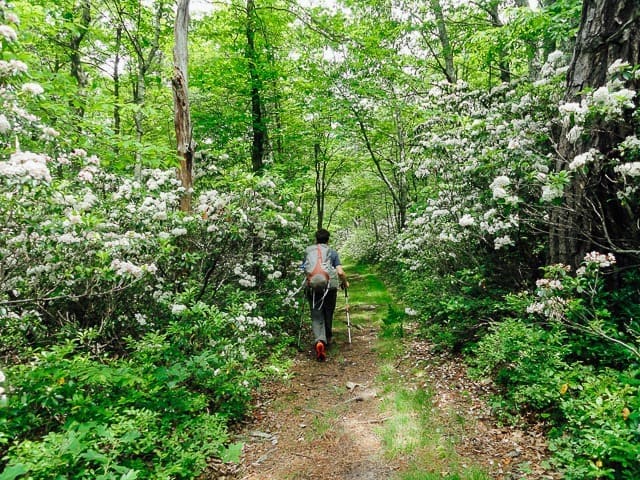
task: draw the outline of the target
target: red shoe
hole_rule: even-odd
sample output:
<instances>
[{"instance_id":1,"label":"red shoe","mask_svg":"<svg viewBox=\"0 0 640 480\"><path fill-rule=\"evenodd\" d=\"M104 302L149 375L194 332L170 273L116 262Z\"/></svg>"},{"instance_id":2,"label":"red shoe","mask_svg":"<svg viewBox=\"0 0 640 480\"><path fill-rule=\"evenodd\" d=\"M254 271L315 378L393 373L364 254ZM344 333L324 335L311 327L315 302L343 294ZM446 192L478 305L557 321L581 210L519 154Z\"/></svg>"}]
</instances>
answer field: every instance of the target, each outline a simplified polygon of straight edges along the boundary
<instances>
[{"instance_id":1,"label":"red shoe","mask_svg":"<svg viewBox=\"0 0 640 480\"><path fill-rule=\"evenodd\" d=\"M324 361L326 360L325 347L323 342L319 341L317 341L315 348L318 362L319 361Z\"/></svg>"}]
</instances>

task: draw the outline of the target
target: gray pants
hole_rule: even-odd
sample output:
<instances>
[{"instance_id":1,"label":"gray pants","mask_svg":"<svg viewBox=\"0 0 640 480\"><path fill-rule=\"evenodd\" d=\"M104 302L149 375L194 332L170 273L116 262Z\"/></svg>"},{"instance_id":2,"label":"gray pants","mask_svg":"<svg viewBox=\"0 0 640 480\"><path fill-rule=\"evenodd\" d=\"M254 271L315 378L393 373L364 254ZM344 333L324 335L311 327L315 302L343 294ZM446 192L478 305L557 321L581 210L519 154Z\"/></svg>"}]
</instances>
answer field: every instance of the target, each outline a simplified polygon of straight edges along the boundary
<instances>
[{"instance_id":1,"label":"gray pants","mask_svg":"<svg viewBox=\"0 0 640 480\"><path fill-rule=\"evenodd\" d=\"M320 341L327 345L331 342L332 336L332 327L333 317L336 305L337 295L337 289L334 288L327 291L325 296L323 292L317 293L307 289L307 298L309 302L311 312L312 328L315 339L314 343Z\"/></svg>"}]
</instances>

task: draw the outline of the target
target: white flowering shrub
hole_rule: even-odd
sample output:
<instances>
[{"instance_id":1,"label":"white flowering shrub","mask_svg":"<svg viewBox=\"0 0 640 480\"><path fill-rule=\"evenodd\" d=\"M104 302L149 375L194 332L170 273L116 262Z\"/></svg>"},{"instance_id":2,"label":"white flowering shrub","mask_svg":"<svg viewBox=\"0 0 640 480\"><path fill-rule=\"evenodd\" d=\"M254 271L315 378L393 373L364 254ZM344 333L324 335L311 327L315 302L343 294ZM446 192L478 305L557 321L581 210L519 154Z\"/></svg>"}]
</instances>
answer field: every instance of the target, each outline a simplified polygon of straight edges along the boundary
<instances>
[{"instance_id":1,"label":"white flowering shrub","mask_svg":"<svg viewBox=\"0 0 640 480\"><path fill-rule=\"evenodd\" d=\"M26 66L8 58L7 42L15 42L15 29L1 22L11 17L0 0L0 182L0 366L0 469L14 477L53 478L61 476L103 478L194 478L204 468L207 457L221 455L228 440L226 423L243 415L262 371L261 364L287 343L286 302L297 283L291 265L299 260L301 229L298 210L277 178L204 168L196 173L198 190L193 193L194 212L184 213L177 208L183 192L174 169L145 169L139 179L106 170L97 156L77 147L67 152L57 140L65 135L44 127L38 118L27 113L25 101L48 95L45 88L25 82ZM71 452L58 447L70 442L77 447Z\"/></svg>"}]
</instances>

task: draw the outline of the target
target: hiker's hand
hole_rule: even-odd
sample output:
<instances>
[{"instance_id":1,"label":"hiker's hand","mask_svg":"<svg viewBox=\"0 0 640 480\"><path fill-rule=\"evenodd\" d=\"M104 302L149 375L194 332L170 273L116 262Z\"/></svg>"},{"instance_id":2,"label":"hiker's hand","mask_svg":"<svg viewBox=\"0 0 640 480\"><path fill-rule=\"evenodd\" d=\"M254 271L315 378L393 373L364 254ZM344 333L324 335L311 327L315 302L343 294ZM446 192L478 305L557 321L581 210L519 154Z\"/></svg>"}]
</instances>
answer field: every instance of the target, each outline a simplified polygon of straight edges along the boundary
<instances>
[{"instance_id":1,"label":"hiker's hand","mask_svg":"<svg viewBox=\"0 0 640 480\"><path fill-rule=\"evenodd\" d=\"M345 280L345 281L340 284L340 288L343 290L349 287L349 282Z\"/></svg>"}]
</instances>

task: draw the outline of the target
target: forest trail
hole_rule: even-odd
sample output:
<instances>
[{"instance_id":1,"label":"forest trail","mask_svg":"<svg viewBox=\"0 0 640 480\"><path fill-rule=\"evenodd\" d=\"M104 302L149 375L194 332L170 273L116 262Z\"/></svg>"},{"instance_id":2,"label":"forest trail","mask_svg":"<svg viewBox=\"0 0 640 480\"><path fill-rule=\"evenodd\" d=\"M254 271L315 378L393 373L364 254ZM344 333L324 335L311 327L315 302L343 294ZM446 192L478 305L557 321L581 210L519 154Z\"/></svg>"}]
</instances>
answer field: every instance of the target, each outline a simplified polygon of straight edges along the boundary
<instances>
[{"instance_id":1,"label":"forest trail","mask_svg":"<svg viewBox=\"0 0 640 480\"><path fill-rule=\"evenodd\" d=\"M313 354L309 330L303 337L303 345L309 344L294 360L288 379L265 385L259 395L251 421L238 436L244 447L238 479L247 480L365 480L402 479L425 480L448 478L476 480L501 479L545 479L560 478L545 468L546 446L541 429L530 426L527 431L496 425L483 399L489 387L469 380L460 361L435 354L428 342L407 336L381 339L391 300L389 294L376 276L366 272L350 275L349 299L352 325L352 344L348 343L344 297L340 293L334 321L334 345L328 350L327 362L317 362ZM403 328L399 324L390 328Z\"/></svg>"}]
</instances>

